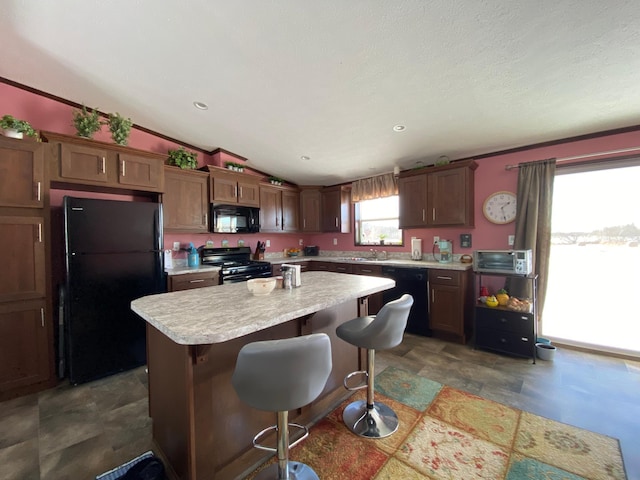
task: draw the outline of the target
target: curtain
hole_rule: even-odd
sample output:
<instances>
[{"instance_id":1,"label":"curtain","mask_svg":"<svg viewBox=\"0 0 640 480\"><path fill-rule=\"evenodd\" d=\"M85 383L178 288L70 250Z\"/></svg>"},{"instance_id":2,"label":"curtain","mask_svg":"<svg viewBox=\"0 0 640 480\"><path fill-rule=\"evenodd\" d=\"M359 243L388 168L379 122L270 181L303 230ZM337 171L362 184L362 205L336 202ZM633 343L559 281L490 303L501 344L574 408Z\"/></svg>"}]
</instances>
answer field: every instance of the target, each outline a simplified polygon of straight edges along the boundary
<instances>
[{"instance_id":1,"label":"curtain","mask_svg":"<svg viewBox=\"0 0 640 480\"><path fill-rule=\"evenodd\" d=\"M370 177L354 181L352 184L351 197L352 202L355 203L360 201L386 197L396 195L398 194L397 177L391 173L372 177Z\"/></svg>"},{"instance_id":2,"label":"curtain","mask_svg":"<svg viewBox=\"0 0 640 480\"><path fill-rule=\"evenodd\" d=\"M537 314L539 322L544 305L548 280L549 260L551 240L551 222L553 187L556 165L556 159L545 160L520 164L517 189L517 213L514 249L532 249L534 257L534 273L538 275L537 286ZM533 294L530 290L530 282L526 282L521 279L512 278L508 283L508 290L517 296L532 298Z\"/></svg>"}]
</instances>

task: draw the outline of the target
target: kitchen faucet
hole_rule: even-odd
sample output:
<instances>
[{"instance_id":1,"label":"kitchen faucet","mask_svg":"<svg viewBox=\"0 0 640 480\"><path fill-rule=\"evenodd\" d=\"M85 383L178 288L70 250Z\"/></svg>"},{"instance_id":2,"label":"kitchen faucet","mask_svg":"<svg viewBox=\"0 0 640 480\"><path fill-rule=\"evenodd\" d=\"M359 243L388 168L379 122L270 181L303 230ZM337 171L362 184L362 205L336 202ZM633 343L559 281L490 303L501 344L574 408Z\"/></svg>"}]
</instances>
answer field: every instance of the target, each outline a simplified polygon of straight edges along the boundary
<instances>
[{"instance_id":1,"label":"kitchen faucet","mask_svg":"<svg viewBox=\"0 0 640 480\"><path fill-rule=\"evenodd\" d=\"M370 249L371 254L373 259L377 259L377 254L378 254L377 250L373 249Z\"/></svg>"}]
</instances>

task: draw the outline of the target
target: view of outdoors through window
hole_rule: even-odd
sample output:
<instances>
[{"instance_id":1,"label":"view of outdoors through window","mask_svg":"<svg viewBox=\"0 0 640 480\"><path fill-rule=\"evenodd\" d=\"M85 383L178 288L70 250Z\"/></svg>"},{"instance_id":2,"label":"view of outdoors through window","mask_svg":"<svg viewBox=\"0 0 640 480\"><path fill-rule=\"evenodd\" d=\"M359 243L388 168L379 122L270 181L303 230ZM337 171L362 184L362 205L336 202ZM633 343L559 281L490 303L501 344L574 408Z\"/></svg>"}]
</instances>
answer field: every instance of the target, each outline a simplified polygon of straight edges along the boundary
<instances>
[{"instance_id":1,"label":"view of outdoors through window","mask_svg":"<svg viewBox=\"0 0 640 480\"><path fill-rule=\"evenodd\" d=\"M640 323L636 309L640 284L640 175L640 166L555 175L552 224L552 241L548 287L542 322L542 334L560 339L640 353Z\"/></svg>"},{"instance_id":2,"label":"view of outdoors through window","mask_svg":"<svg viewBox=\"0 0 640 480\"><path fill-rule=\"evenodd\" d=\"M382 244L393 245L402 245L402 230L398 229L399 207L398 195L377 199L362 201L356 204L355 240L356 244L363 245L378 245Z\"/></svg>"}]
</instances>

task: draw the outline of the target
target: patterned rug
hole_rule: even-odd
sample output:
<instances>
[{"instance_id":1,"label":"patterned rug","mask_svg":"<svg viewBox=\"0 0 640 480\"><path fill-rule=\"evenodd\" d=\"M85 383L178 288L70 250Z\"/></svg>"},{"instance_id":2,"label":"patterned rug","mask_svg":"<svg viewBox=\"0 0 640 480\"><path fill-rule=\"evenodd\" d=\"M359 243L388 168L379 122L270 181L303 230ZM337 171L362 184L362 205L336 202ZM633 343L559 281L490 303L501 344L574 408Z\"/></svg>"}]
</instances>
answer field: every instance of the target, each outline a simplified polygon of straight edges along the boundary
<instances>
[{"instance_id":1,"label":"patterned rug","mask_svg":"<svg viewBox=\"0 0 640 480\"><path fill-rule=\"evenodd\" d=\"M359 391L310 429L309 437L291 450L289 459L309 464L322 480L393 480L452 479L523 480L533 479L556 480L575 480L626 479L618 440L515 409L438 383L397 368L389 367L376 377L376 400L388 404L398 415L401 425L396 433L384 439L368 440L352 434L343 424L341 414L345 406L354 399L365 399L365 390Z\"/></svg>"}]
</instances>

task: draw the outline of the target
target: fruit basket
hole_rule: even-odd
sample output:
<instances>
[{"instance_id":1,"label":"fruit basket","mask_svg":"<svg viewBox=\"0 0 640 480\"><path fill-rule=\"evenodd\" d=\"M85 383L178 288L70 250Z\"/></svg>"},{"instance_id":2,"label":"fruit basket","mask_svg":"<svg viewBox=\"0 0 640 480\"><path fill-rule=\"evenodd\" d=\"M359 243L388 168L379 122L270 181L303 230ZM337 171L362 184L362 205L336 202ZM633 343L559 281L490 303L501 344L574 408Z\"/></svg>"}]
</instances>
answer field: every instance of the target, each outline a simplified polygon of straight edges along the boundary
<instances>
[{"instance_id":1,"label":"fruit basket","mask_svg":"<svg viewBox=\"0 0 640 480\"><path fill-rule=\"evenodd\" d=\"M520 312L529 313L532 311L532 302L528 299L519 299L515 297L510 297L506 304L504 305L507 309L516 311Z\"/></svg>"}]
</instances>

